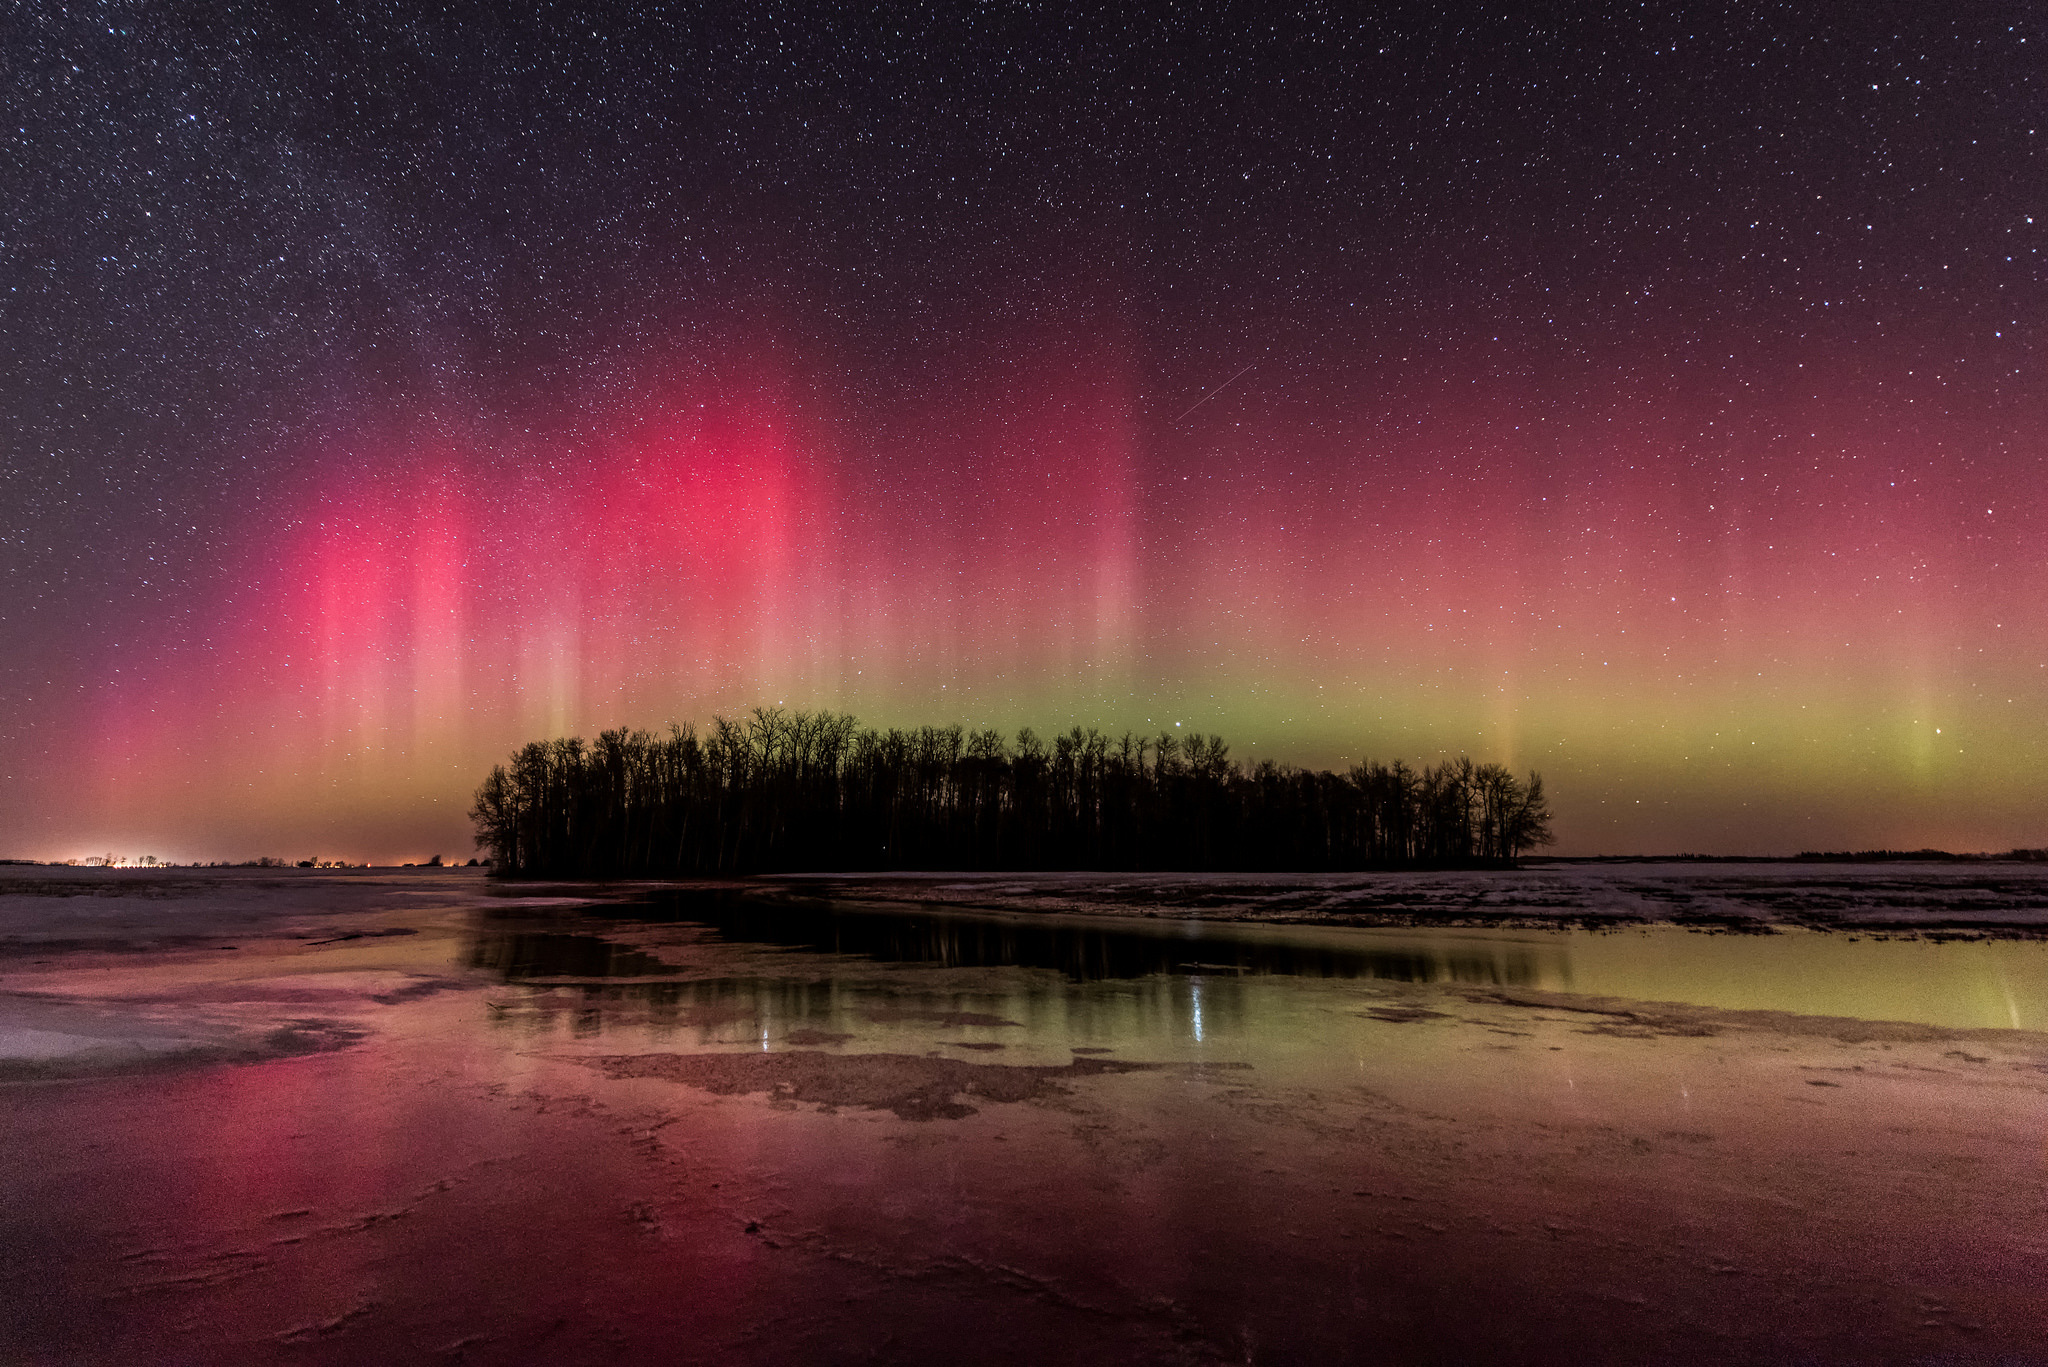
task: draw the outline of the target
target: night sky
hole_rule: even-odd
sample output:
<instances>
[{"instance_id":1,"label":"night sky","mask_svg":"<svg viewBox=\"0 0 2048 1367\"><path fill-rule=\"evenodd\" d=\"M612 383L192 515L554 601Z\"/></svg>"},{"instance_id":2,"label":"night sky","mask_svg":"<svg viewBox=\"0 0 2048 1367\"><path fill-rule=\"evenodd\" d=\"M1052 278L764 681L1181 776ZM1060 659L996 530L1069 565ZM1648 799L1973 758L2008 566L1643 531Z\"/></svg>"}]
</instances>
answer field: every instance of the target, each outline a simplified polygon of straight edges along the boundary
<instances>
[{"instance_id":1,"label":"night sky","mask_svg":"<svg viewBox=\"0 0 2048 1367\"><path fill-rule=\"evenodd\" d=\"M1203 7L1146 14L1053 6L600 8L30 4L0 17L0 856L466 858L468 794L520 741L781 704L849 709L867 722L1220 731L1239 757L1321 765L1466 754L1544 773L1567 854L2048 845L2048 378L2041 344L2048 209L2048 26L2038 5L1926 3L1705 7Z\"/></svg>"}]
</instances>

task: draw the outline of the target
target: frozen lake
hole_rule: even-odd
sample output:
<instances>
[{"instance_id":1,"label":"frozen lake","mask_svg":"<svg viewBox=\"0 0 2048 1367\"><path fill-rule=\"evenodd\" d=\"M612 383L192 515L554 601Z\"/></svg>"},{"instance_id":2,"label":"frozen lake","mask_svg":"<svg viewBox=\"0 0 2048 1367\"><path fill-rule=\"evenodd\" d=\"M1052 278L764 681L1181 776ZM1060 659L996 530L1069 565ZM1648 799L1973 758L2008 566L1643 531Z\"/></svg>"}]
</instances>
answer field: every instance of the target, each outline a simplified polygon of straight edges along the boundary
<instances>
[{"instance_id":1,"label":"frozen lake","mask_svg":"<svg viewBox=\"0 0 2048 1367\"><path fill-rule=\"evenodd\" d=\"M767 890L492 888L472 873L106 875L10 869L0 883L0 1059L8 1070L0 1155L0 1358L53 1362L853 1362L992 1361L2028 1361L2048 1356L2041 1139L2048 1103L2048 943L1984 933L2036 920L2048 869L1814 870L1702 864L1620 872L1294 880L808 880ZM1640 922L1631 906L1710 907L1713 932Z\"/></svg>"}]
</instances>

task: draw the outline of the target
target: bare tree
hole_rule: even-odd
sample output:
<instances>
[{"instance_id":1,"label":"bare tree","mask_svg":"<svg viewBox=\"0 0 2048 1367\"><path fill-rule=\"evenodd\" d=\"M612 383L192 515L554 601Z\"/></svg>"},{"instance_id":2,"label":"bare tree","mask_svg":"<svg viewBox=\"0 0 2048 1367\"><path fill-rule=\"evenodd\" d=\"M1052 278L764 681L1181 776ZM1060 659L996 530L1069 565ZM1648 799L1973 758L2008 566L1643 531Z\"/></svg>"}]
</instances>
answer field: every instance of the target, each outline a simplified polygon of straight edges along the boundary
<instances>
[{"instance_id":1,"label":"bare tree","mask_svg":"<svg viewBox=\"0 0 2048 1367\"><path fill-rule=\"evenodd\" d=\"M626 730L528 744L484 778L470 812L479 842L500 874L579 877L717 875L776 869L916 867L1103 868L1354 868L1501 863L1550 840L1550 815L1539 776L1520 782L1502 767L1459 757L1422 770L1367 763L1338 774L1232 761L1222 737L1197 733L1110 737L1077 727L1047 743L1027 728L1009 745L999 732L950 726L876 732L843 714L763 708L738 721L715 717L706 731L672 725L665 736Z\"/></svg>"}]
</instances>

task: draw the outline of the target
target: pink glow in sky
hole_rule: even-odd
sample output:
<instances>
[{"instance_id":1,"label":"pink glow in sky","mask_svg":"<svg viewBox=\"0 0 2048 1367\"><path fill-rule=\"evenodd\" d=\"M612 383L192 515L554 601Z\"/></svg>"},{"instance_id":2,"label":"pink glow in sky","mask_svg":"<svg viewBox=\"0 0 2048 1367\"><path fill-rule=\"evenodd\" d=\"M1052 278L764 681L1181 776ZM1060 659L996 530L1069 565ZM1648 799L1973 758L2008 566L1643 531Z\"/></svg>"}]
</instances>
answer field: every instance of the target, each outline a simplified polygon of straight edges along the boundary
<instances>
[{"instance_id":1,"label":"pink glow in sky","mask_svg":"<svg viewBox=\"0 0 2048 1367\"><path fill-rule=\"evenodd\" d=\"M469 853L463 810L480 774L525 738L704 719L761 703L850 709L868 721L1154 729L1177 721L1232 737L1239 756L1338 766L1366 756L1426 760L1461 751L1547 774L1566 852L1775 851L1815 847L2008 847L2042 840L2041 718L2048 714L2042 488L2011 484L1997 424L1927 411L1941 390L1811 365L1752 376L1732 365L1696 388L1557 407L1512 386L1444 381L1358 414L1257 371L1176 425L1124 355L1049 346L953 414L939 394L881 415L831 410L785 369L731 363L621 401L578 431L468 427L439 415L377 423L306 457L287 515L259 517L196 611L206 631L123 655L58 721L92 743L77 782L41 777L45 801L17 837L43 856L148 842L161 857L255 853L386 859Z\"/></svg>"},{"instance_id":2,"label":"pink glow in sky","mask_svg":"<svg viewBox=\"0 0 2048 1367\"><path fill-rule=\"evenodd\" d=\"M30 8L9 31L20 91L0 227L0 857L466 857L468 794L524 740L782 706L847 708L868 723L1155 729L1176 722L1229 737L1237 755L1320 766L1465 753L1545 774L1563 853L2048 847L2048 376L2043 26L2021 8L1485 9L1435 5L1359 12L931 10L896 25L839 9L625 7L598 15L261 11L228 20Z\"/></svg>"}]
</instances>

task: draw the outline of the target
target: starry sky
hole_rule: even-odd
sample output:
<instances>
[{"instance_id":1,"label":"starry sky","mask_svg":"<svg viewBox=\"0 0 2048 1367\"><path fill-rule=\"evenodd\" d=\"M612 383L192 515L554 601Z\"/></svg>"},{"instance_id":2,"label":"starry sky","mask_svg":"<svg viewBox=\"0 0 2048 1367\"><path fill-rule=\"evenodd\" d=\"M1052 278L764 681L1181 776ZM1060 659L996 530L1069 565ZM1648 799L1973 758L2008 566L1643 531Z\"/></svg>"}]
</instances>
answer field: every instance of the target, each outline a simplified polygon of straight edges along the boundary
<instances>
[{"instance_id":1,"label":"starry sky","mask_svg":"<svg viewBox=\"0 0 2048 1367\"><path fill-rule=\"evenodd\" d=\"M869 723L1215 730L1240 757L1327 766L1468 754L1545 774L1563 853L1786 853L1808 848L2048 845L2048 380L2040 338L2048 215L2048 23L2028 3L1389 7L711 6L142 5L13 6L0 19L0 856L466 858L468 797L489 765L527 738L731 715L758 703L845 708Z\"/></svg>"}]
</instances>

